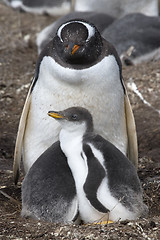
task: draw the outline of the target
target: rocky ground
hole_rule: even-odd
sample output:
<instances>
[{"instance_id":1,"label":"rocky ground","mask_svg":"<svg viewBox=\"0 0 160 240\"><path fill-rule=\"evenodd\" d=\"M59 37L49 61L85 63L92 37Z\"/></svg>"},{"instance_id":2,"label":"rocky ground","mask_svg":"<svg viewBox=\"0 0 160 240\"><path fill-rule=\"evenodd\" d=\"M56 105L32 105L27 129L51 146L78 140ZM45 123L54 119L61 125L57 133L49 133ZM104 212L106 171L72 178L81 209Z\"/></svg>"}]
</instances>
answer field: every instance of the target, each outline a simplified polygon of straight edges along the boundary
<instances>
[{"instance_id":1,"label":"rocky ground","mask_svg":"<svg viewBox=\"0 0 160 240\"><path fill-rule=\"evenodd\" d=\"M9 8L0 2L0 99L0 195L0 239L71 239L77 240L94 239L149 239L160 239L160 141L160 103L160 61L145 63L135 66L127 66L123 67L123 74L125 82L128 87L129 95L135 116L137 128L139 149L139 166L138 173L141 180L144 191L144 200L149 208L149 214L147 218L128 222L128 221L106 225L83 225L79 226L69 225L59 225L48 223L35 221L21 218L20 214L21 206L21 183L15 188L12 177L12 167L14 147L19 119L30 82L34 72L35 63L37 58L37 51L35 43L36 33L54 20L53 17L45 16L37 16L30 14L17 12ZM136 93L128 86L135 83L139 92L148 103L144 103Z\"/></svg>"}]
</instances>

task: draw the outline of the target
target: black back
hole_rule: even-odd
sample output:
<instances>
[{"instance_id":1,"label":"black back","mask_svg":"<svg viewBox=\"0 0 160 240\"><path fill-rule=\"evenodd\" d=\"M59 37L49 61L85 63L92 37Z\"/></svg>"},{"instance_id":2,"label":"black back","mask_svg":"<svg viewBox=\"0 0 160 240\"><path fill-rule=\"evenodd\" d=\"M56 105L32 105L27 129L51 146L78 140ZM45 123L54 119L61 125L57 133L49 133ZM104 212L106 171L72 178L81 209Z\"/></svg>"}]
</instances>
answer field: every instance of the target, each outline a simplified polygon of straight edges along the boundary
<instances>
[{"instance_id":1,"label":"black back","mask_svg":"<svg viewBox=\"0 0 160 240\"><path fill-rule=\"evenodd\" d=\"M133 205L132 199L132 197L135 204L135 196L141 195L142 193L141 185L138 177L137 172L134 166L125 155L112 144L100 136L96 135L89 134L84 137L84 143L86 144L90 143L97 149L101 152L105 160L104 164L105 164L106 171L107 175L109 188L112 195L116 198L120 200L122 204L123 204L132 210L132 203ZM97 178L93 179L93 181L98 181L95 179Z\"/></svg>"}]
</instances>

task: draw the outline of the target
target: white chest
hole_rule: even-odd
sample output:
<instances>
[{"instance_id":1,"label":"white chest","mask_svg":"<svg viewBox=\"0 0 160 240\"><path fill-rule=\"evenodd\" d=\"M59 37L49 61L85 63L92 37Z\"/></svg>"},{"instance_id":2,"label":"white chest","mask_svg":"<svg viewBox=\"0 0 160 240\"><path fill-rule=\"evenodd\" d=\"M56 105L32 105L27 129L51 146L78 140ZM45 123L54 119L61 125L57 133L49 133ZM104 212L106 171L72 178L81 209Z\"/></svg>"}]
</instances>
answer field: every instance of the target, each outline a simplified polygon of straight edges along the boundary
<instances>
[{"instance_id":1,"label":"white chest","mask_svg":"<svg viewBox=\"0 0 160 240\"><path fill-rule=\"evenodd\" d=\"M65 155L66 155L68 164L70 168L75 181L77 195L78 197L78 201L79 211L81 219L85 222L93 222L100 219L103 215L103 214L97 211L91 204L87 198L83 188L88 174L88 169L87 160L82 148L82 138L79 134L76 138L72 133L70 134L63 129L62 131L61 129L60 136L61 148Z\"/></svg>"},{"instance_id":2,"label":"white chest","mask_svg":"<svg viewBox=\"0 0 160 240\"><path fill-rule=\"evenodd\" d=\"M24 141L24 160L29 161L30 158L33 163L39 155L55 141L57 140L60 129L59 124L55 121L47 116L47 112L50 110L63 110L72 106L81 106L87 108L93 116L94 125L96 133L100 134L105 138L109 140L118 147L125 153L127 148L126 123L124 111L124 92L119 77L119 69L115 59L113 56L108 56L99 63L89 68L81 70L76 70L62 67L55 62L51 57L45 57L41 64L39 77L32 93L32 98L30 110L27 123ZM34 154L32 151L34 147Z\"/></svg>"}]
</instances>

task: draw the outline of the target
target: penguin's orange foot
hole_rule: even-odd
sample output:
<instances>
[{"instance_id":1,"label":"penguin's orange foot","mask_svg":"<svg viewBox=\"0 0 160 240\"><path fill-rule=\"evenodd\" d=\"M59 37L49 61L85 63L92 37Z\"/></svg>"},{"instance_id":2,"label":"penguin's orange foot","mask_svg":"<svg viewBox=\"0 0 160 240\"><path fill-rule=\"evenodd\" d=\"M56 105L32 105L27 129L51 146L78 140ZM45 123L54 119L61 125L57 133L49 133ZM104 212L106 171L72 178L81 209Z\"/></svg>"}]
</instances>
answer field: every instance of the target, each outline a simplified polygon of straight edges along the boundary
<instances>
[{"instance_id":1,"label":"penguin's orange foot","mask_svg":"<svg viewBox=\"0 0 160 240\"><path fill-rule=\"evenodd\" d=\"M107 221L94 222L93 224L97 224L104 225L113 223L115 222L109 220Z\"/></svg>"},{"instance_id":2,"label":"penguin's orange foot","mask_svg":"<svg viewBox=\"0 0 160 240\"><path fill-rule=\"evenodd\" d=\"M102 221L96 222L85 224L83 224L88 226L89 225L105 225L110 224L115 222L109 220L107 221Z\"/></svg>"}]
</instances>

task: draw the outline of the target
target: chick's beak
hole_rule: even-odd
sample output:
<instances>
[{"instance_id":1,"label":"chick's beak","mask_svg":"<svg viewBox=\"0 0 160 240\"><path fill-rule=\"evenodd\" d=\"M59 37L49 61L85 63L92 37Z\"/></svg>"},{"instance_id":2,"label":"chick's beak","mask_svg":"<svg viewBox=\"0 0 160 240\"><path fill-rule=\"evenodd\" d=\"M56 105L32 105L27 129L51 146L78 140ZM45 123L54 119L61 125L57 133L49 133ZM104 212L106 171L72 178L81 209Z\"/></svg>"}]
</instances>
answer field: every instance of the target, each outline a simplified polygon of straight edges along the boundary
<instances>
[{"instance_id":1,"label":"chick's beak","mask_svg":"<svg viewBox=\"0 0 160 240\"><path fill-rule=\"evenodd\" d=\"M59 112L49 111L48 114L50 117L57 119L64 119L64 116L58 113Z\"/></svg>"}]
</instances>

